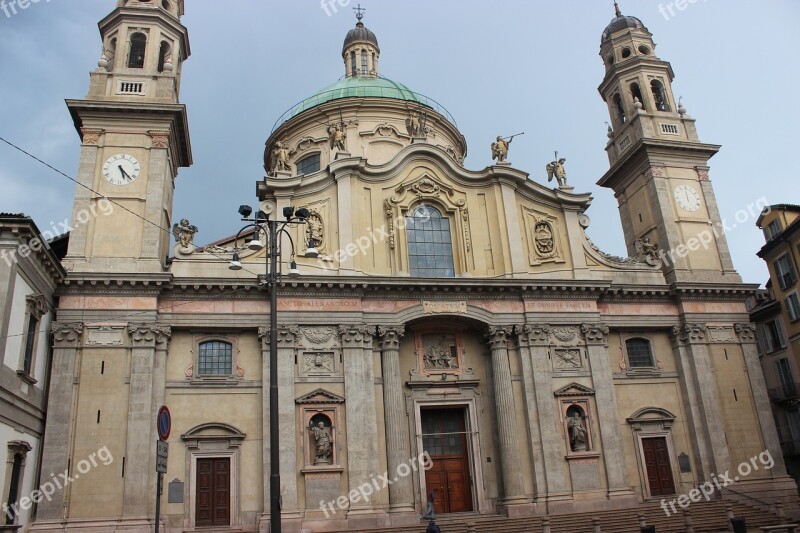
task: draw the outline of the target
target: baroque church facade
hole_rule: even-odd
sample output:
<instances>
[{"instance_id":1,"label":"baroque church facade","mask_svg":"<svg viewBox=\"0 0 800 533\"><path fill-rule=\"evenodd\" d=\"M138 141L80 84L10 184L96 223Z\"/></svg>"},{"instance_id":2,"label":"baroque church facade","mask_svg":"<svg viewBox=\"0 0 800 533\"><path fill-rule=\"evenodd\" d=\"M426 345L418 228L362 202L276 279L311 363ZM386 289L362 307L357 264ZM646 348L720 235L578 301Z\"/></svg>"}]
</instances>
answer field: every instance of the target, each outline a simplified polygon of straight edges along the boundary
<instances>
[{"instance_id":1,"label":"baroque church facade","mask_svg":"<svg viewBox=\"0 0 800 533\"><path fill-rule=\"evenodd\" d=\"M571 188L556 160L553 184L538 183L506 161L502 138L495 143L499 162L481 170L465 169L466 141L443 107L380 75L379 41L360 19L343 44L344 77L291 109L268 139L257 210L275 218L287 208L308 209L307 224L288 225L282 260L302 273L280 277L277 309L271 309L262 278L266 249L249 245L265 237L256 231L201 247L190 223L173 220L173 194L182 194L177 172L193 163L186 110L179 102L181 71L190 54L182 0L118 0L115 10L99 23L104 49L85 99L66 102L82 140L74 213L107 199L122 207L71 232L52 327L52 366L41 473L72 472L102 446L114 459L38 503L32 531L150 531L156 512L155 412L166 403L174 419L160 513L167 532L201 528L269 531L269 377L278 372L282 522L285 531L327 531L417 523L433 488L436 512L520 516L625 508L686 493L716 474L768 453L775 460L772 469L757 469L719 496L794 501L797 488L785 469L767 395L745 300L754 289L736 274L724 236L706 232L720 217L709 175L709 160L720 147L699 141L694 122L672 94L673 68L657 55L652 36L639 19L618 13L601 36L605 75L599 89L612 117L606 148L611 166L598 183L615 191L630 259L605 255L586 236L590 195ZM277 337L277 369L268 364L272 336ZM277 331L266 327L272 312L279 312ZM305 248L316 248L319 258L303 257ZM229 269L234 252L241 268Z\"/></svg>"}]
</instances>

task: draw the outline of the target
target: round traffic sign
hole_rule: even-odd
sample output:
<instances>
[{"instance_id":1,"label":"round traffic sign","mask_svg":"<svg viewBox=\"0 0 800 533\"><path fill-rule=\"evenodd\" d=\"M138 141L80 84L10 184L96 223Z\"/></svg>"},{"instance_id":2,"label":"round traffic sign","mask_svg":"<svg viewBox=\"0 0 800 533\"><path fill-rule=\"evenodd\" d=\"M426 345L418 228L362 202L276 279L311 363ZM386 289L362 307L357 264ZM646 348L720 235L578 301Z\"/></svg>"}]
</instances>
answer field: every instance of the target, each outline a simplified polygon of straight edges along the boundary
<instances>
[{"instance_id":1,"label":"round traffic sign","mask_svg":"<svg viewBox=\"0 0 800 533\"><path fill-rule=\"evenodd\" d=\"M171 415L169 410L166 405L162 405L158 412L157 421L157 428L160 440L167 441L171 431Z\"/></svg>"}]
</instances>

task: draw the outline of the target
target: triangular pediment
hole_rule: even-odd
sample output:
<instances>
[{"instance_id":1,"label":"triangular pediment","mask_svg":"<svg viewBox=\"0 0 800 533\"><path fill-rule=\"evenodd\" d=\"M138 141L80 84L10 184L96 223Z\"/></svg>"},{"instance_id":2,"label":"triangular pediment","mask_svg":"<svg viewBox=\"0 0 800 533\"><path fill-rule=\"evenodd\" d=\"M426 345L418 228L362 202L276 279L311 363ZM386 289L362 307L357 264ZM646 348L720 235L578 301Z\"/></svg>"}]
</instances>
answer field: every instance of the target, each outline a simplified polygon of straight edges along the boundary
<instances>
[{"instance_id":1,"label":"triangular pediment","mask_svg":"<svg viewBox=\"0 0 800 533\"><path fill-rule=\"evenodd\" d=\"M591 396L595 395L595 391L593 389L577 383L573 383L561 388L554 392L554 396L559 397L586 396Z\"/></svg>"},{"instance_id":2,"label":"triangular pediment","mask_svg":"<svg viewBox=\"0 0 800 533\"><path fill-rule=\"evenodd\" d=\"M345 398L342 397L323 389L317 389L317 390L302 396L296 399L296 404L320 404L341 403L345 403Z\"/></svg>"}]
</instances>

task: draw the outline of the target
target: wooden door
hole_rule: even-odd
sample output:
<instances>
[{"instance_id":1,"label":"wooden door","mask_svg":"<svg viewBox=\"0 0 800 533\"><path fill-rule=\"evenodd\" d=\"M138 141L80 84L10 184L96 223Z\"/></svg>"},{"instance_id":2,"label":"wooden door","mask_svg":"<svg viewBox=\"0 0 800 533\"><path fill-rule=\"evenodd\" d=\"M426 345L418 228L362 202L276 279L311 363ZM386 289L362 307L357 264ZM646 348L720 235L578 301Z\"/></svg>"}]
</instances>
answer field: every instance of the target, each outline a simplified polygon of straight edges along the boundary
<instances>
[{"instance_id":1,"label":"wooden door","mask_svg":"<svg viewBox=\"0 0 800 533\"><path fill-rule=\"evenodd\" d=\"M651 496L671 495L675 493L675 488L666 437L657 437L655 438L642 438L642 444L649 487Z\"/></svg>"},{"instance_id":2,"label":"wooden door","mask_svg":"<svg viewBox=\"0 0 800 533\"><path fill-rule=\"evenodd\" d=\"M472 510L471 480L469 472L469 461L464 408L422 410L423 447L431 458L433 465L426 473L426 490L438 489L433 507L436 513L468 512ZM427 501L426 494L423 500Z\"/></svg>"},{"instance_id":3,"label":"wooden door","mask_svg":"<svg viewBox=\"0 0 800 533\"><path fill-rule=\"evenodd\" d=\"M225 458L197 459L196 498L196 526L225 526L230 525L230 458Z\"/></svg>"}]
</instances>

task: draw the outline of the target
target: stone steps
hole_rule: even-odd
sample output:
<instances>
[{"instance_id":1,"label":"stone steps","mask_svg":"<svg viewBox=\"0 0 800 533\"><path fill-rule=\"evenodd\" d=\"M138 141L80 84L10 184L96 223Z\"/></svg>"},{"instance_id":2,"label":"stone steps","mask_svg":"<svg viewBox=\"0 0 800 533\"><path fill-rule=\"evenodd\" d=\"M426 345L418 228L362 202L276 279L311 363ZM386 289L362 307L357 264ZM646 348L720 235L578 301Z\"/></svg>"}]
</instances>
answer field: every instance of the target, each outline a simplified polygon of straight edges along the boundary
<instances>
[{"instance_id":1,"label":"stone steps","mask_svg":"<svg viewBox=\"0 0 800 533\"><path fill-rule=\"evenodd\" d=\"M631 509L611 510L593 513L579 513L550 516L550 533L593 533L593 519L598 519L603 533L631 533L639 531L638 514L644 514L647 525L655 526L658 533L682 533L686 531L683 513L667 517L658 503L646 503ZM707 533L729 531L726 509L726 504L732 504L734 516L746 519L749 530L757 531L760 526L777 524L783 522L775 513L740 503L728 501L711 501L713 502L692 503L689 509L695 533ZM437 521L443 533L543 533L543 517L508 518L494 515L467 515L451 516L441 516ZM406 527L392 527L373 529L343 530L331 533L411 533L424 533L427 526L427 521L421 521L420 526Z\"/></svg>"}]
</instances>

